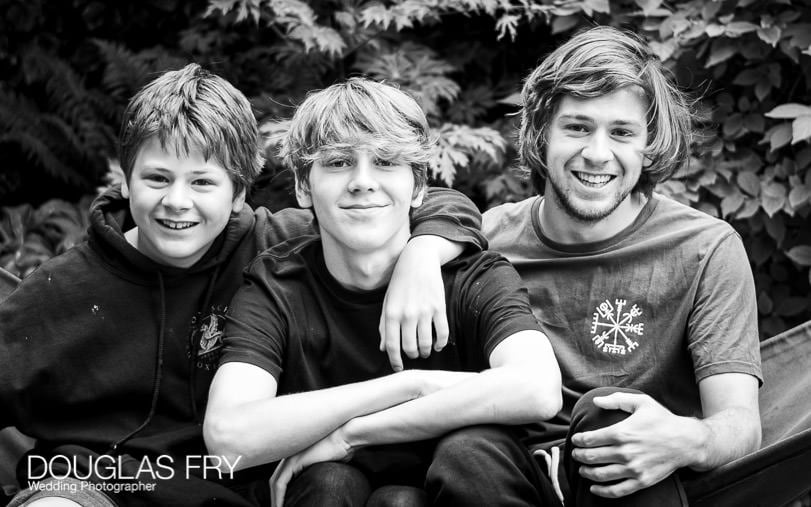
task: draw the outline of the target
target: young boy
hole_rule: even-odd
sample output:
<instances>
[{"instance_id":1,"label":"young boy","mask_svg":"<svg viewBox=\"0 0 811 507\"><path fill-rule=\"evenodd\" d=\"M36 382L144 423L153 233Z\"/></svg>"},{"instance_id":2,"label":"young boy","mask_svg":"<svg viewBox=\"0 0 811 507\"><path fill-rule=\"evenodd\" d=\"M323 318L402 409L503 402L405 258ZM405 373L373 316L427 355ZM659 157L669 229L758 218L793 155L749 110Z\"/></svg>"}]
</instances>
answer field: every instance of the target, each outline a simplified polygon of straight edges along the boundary
<instances>
[{"instance_id":1,"label":"young boy","mask_svg":"<svg viewBox=\"0 0 811 507\"><path fill-rule=\"evenodd\" d=\"M61 497L83 505L249 505L249 475L235 480L220 457L207 456L200 430L210 381L221 351L224 316L231 298L242 282L242 270L257 253L284 240L314 232L310 211L289 210L273 215L262 207L254 212L244 204L246 190L262 166L260 135L247 99L228 82L192 64L178 71L168 72L143 88L132 100L125 113L120 138L120 159L126 178L121 187L102 196L93 204L88 241L39 267L0 307L0 426L13 425L37 440L36 448L20 461L17 475L25 489L11 505L48 497ZM451 240L481 245L476 228L479 218L473 205L456 193L445 191L431 201L430 209L414 214L415 233L437 233ZM424 270L440 272L429 260L438 253L420 254L433 239L416 238L399 288L390 300L403 301L403 293L410 295ZM403 336L430 331L430 319L402 323ZM441 239L440 253L454 255L462 248ZM382 326L401 329L397 321Z\"/></svg>"},{"instance_id":2,"label":"young boy","mask_svg":"<svg viewBox=\"0 0 811 507\"><path fill-rule=\"evenodd\" d=\"M435 505L537 505L537 469L511 427L552 417L561 406L559 372L547 338L539 331L516 273L506 260L489 252L464 256L443 268L450 334L449 345L429 359L408 361L406 371L391 374L386 356L378 350L377 324L394 265L409 237L409 211L421 209L428 162L432 147L427 121L417 102L394 87L355 78L309 96L295 114L282 151L295 174L298 203L314 210L321 237L301 238L279 245L260 255L246 271L246 281L233 300L225 330L225 352L211 389L203 432L210 449L245 468L286 458L274 474L274 505L371 505L429 501Z\"/></svg>"}]
</instances>

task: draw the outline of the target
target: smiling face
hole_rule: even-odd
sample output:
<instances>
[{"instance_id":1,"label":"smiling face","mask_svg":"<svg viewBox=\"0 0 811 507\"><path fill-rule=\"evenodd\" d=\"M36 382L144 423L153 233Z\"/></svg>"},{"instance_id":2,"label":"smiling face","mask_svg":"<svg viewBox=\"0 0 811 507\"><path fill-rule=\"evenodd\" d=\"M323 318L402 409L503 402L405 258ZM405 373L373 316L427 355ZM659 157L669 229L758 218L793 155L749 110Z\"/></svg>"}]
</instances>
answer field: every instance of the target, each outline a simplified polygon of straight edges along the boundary
<instances>
[{"instance_id":1,"label":"smiling face","mask_svg":"<svg viewBox=\"0 0 811 507\"><path fill-rule=\"evenodd\" d=\"M411 207L420 206L422 199L423 191L415 192L414 173L409 164L398 160L387 160L377 156L370 150L363 148L339 150L322 150L312 165L308 178L309 189L297 183L297 196L301 207L312 207L317 218L326 254L332 252L348 258L355 254L373 254L383 252L400 252L410 236L409 212Z\"/></svg>"},{"instance_id":2,"label":"smiling face","mask_svg":"<svg viewBox=\"0 0 811 507\"><path fill-rule=\"evenodd\" d=\"M155 137L144 143L137 156L130 177L122 186L122 195L129 198L131 215L137 226L125 234L129 242L145 255L158 263L183 268L190 267L204 255L219 234L225 229L232 212L238 212L244 204L245 190L234 196L234 185L225 169L214 159L206 160L199 149L192 147L187 156L163 148Z\"/></svg>"},{"instance_id":3,"label":"smiling face","mask_svg":"<svg viewBox=\"0 0 811 507\"><path fill-rule=\"evenodd\" d=\"M632 221L638 211L632 203L631 194L641 175L647 138L647 103L635 88L623 88L597 98L581 99L565 96L560 102L548 129L546 157L547 181L544 207L552 207L556 214L577 223L591 225L603 221L610 227Z\"/></svg>"}]
</instances>

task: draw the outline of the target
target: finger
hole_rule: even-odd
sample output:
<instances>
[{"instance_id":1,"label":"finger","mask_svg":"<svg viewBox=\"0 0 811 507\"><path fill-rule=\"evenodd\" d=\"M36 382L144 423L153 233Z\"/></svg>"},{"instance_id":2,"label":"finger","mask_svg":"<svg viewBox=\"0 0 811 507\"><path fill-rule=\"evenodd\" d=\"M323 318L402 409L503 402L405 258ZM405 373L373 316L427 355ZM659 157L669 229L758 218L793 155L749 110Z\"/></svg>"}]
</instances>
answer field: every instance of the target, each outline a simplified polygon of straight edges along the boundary
<instances>
[{"instance_id":1,"label":"finger","mask_svg":"<svg viewBox=\"0 0 811 507\"><path fill-rule=\"evenodd\" d=\"M436 334L436 340L434 344L434 350L441 351L447 344L449 336L449 328L445 306L443 304L442 308L438 309L433 316L433 323Z\"/></svg>"},{"instance_id":2,"label":"finger","mask_svg":"<svg viewBox=\"0 0 811 507\"><path fill-rule=\"evenodd\" d=\"M615 484L607 485L593 485L589 488L591 493L598 496L606 498L619 498L624 497L642 489L644 487L638 480L632 479L627 479Z\"/></svg>"},{"instance_id":3,"label":"finger","mask_svg":"<svg viewBox=\"0 0 811 507\"><path fill-rule=\"evenodd\" d=\"M592 448L616 445L622 443L619 436L616 426L625 421L621 421L612 425L595 430L576 433L572 436L572 442L576 447L585 448Z\"/></svg>"},{"instance_id":4,"label":"finger","mask_svg":"<svg viewBox=\"0 0 811 507\"><path fill-rule=\"evenodd\" d=\"M417 341L417 321L412 319L404 319L400 325L402 344L402 352L408 357L412 359L419 357L419 351Z\"/></svg>"},{"instance_id":5,"label":"finger","mask_svg":"<svg viewBox=\"0 0 811 507\"><path fill-rule=\"evenodd\" d=\"M400 333L399 324L387 318L381 326L384 330L381 334L381 350L385 350L388 356L389 361L392 367L393 371L398 372L403 370L403 364L400 352Z\"/></svg>"},{"instance_id":6,"label":"finger","mask_svg":"<svg viewBox=\"0 0 811 507\"><path fill-rule=\"evenodd\" d=\"M430 318L427 317L419 320L418 329L417 344L420 357L425 358L430 356L433 344L432 323Z\"/></svg>"},{"instance_id":7,"label":"finger","mask_svg":"<svg viewBox=\"0 0 811 507\"><path fill-rule=\"evenodd\" d=\"M629 469L623 465L614 463L612 464L601 466L581 466L578 470L579 475L585 478L595 482L601 483L623 479L633 478L633 475Z\"/></svg>"},{"instance_id":8,"label":"finger","mask_svg":"<svg viewBox=\"0 0 811 507\"><path fill-rule=\"evenodd\" d=\"M596 465L622 463L625 461L622 457L619 448L612 446L602 446L604 447L584 448L576 448L572 450L572 458L581 463L588 465Z\"/></svg>"},{"instance_id":9,"label":"finger","mask_svg":"<svg viewBox=\"0 0 811 507\"><path fill-rule=\"evenodd\" d=\"M608 410L621 410L630 413L634 412L646 403L647 396L639 394L618 392L607 396L600 396L593 398L594 403L597 407Z\"/></svg>"},{"instance_id":10,"label":"finger","mask_svg":"<svg viewBox=\"0 0 811 507\"><path fill-rule=\"evenodd\" d=\"M286 493L287 484L289 480L289 475L293 474L288 464L288 460L284 459L280 463L272 475L270 481L271 503L272 507L283 507L284 501L284 497Z\"/></svg>"}]
</instances>

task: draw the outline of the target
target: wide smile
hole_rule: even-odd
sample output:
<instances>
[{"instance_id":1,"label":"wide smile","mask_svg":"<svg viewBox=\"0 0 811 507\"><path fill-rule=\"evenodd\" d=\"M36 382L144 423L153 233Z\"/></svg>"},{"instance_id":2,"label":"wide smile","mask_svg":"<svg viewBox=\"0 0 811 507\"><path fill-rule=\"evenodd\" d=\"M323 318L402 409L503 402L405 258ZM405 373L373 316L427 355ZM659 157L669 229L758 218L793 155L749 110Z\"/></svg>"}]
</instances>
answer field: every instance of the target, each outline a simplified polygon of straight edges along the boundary
<instances>
[{"instance_id":1,"label":"wide smile","mask_svg":"<svg viewBox=\"0 0 811 507\"><path fill-rule=\"evenodd\" d=\"M192 221L181 221L165 219L155 218L156 222L165 228L170 229L174 231L179 231L186 230L198 225L198 222Z\"/></svg>"},{"instance_id":2,"label":"wide smile","mask_svg":"<svg viewBox=\"0 0 811 507\"><path fill-rule=\"evenodd\" d=\"M586 187L598 189L605 186L615 179L618 176L607 174L595 174L576 171L572 171L572 173L577 180Z\"/></svg>"}]
</instances>

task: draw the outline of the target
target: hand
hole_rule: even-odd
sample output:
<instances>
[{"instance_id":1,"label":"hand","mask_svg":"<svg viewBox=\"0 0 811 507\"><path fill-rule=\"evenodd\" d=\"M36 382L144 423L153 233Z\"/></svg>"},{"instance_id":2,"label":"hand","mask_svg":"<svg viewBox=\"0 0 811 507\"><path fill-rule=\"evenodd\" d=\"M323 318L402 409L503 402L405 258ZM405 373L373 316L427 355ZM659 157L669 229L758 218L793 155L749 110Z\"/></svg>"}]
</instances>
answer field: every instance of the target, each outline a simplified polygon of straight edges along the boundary
<instances>
[{"instance_id":1,"label":"hand","mask_svg":"<svg viewBox=\"0 0 811 507\"><path fill-rule=\"evenodd\" d=\"M595 405L606 410L622 410L631 414L628 418L605 428L575 434L572 438L573 445L572 458L583 464L578 471L582 477L598 483L618 481L610 485L592 485L590 491L595 495L608 498L622 497L648 487L661 481L689 461L691 435L702 431L701 423L694 419L677 416L647 395L626 393L615 393L608 396L594 398Z\"/></svg>"},{"instance_id":2,"label":"hand","mask_svg":"<svg viewBox=\"0 0 811 507\"><path fill-rule=\"evenodd\" d=\"M308 448L296 454L282 460L276 469L270 480L271 502L272 507L283 507L287 487L290 481L305 468L316 463L332 461L348 461L352 457L354 450L345 439L341 426L334 431Z\"/></svg>"},{"instance_id":3,"label":"hand","mask_svg":"<svg viewBox=\"0 0 811 507\"><path fill-rule=\"evenodd\" d=\"M391 366L395 372L403 369L401 350L410 358L429 357L432 348L437 351L442 350L447 343L449 333L445 302L445 292L442 277L438 241L450 243L446 240L432 236L419 236L410 240L400 256L393 273L384 301L379 329L381 338L380 350L387 353ZM436 332L436 342L433 341L432 324Z\"/></svg>"}]
</instances>

